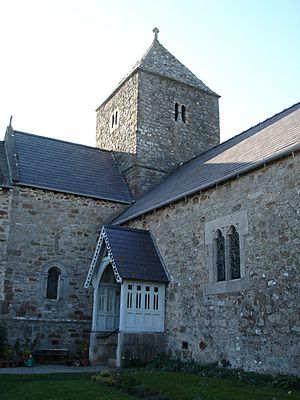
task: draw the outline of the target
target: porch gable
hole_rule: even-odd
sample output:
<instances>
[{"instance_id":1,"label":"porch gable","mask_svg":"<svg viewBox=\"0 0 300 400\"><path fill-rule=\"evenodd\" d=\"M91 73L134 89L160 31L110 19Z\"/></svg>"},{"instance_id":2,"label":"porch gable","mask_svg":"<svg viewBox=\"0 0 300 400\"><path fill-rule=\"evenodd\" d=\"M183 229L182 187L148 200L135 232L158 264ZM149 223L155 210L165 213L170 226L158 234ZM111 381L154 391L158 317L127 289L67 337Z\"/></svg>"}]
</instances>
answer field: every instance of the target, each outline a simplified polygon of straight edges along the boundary
<instances>
[{"instance_id":1,"label":"porch gable","mask_svg":"<svg viewBox=\"0 0 300 400\"><path fill-rule=\"evenodd\" d=\"M121 227L118 226L104 225L101 231L90 267L83 287L88 288L92 282L94 275L98 273L101 265L111 263L112 267L117 283L122 283L123 279L169 283L169 277L158 250L149 231L145 230Z\"/></svg>"}]
</instances>

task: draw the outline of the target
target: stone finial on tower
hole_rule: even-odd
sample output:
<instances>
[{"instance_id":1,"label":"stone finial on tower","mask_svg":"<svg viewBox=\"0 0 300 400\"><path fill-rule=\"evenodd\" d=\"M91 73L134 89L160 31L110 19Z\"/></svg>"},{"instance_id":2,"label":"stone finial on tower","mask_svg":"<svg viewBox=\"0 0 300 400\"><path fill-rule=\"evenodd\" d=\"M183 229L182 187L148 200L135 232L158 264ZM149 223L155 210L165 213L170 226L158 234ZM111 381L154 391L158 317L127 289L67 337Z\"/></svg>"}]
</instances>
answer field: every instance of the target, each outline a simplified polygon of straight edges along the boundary
<instances>
[{"instance_id":1,"label":"stone finial on tower","mask_svg":"<svg viewBox=\"0 0 300 400\"><path fill-rule=\"evenodd\" d=\"M158 36L159 30L156 26L153 30L154 36L154 40L158 40Z\"/></svg>"}]
</instances>

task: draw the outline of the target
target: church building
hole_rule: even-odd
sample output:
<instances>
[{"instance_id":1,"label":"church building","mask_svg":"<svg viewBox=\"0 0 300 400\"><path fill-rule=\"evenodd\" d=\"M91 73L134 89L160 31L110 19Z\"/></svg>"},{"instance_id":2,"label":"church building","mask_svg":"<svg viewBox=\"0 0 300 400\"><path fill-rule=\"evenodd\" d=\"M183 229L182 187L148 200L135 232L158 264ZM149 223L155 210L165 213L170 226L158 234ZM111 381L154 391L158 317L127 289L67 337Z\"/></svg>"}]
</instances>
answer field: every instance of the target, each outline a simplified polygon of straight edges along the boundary
<instances>
[{"instance_id":1,"label":"church building","mask_svg":"<svg viewBox=\"0 0 300 400\"><path fill-rule=\"evenodd\" d=\"M10 123L0 147L0 326L4 329L11 344L27 341L34 352L64 349L71 353L84 342L89 343L89 359L91 364L106 364L121 367L137 362L147 362L162 353L185 360L194 360L200 363L225 363L233 367L260 372L300 374L300 313L299 306L300 244L299 227L300 205L299 196L300 102L220 144L218 96L160 44L156 27L153 42L145 54L96 111L96 148L16 131Z\"/></svg>"}]
</instances>

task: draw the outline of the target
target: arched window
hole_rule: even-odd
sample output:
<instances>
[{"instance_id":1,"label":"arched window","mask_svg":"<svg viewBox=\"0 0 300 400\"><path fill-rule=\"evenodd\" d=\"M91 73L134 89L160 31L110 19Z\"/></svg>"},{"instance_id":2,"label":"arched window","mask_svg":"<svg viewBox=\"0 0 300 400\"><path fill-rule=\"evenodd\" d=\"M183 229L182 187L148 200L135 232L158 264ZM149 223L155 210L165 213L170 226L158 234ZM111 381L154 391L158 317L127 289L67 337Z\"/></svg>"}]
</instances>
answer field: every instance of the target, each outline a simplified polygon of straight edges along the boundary
<instances>
[{"instance_id":1,"label":"arched window","mask_svg":"<svg viewBox=\"0 0 300 400\"><path fill-rule=\"evenodd\" d=\"M230 279L238 279L241 277L240 266L240 253L239 238L239 234L234 226L231 226L228 231L228 253L229 263L230 275Z\"/></svg>"},{"instance_id":2,"label":"arched window","mask_svg":"<svg viewBox=\"0 0 300 400\"><path fill-rule=\"evenodd\" d=\"M47 281L46 298L49 299L54 299L54 300L58 299L58 298L59 278L61 273L60 269L56 267L51 267L48 271Z\"/></svg>"},{"instance_id":3,"label":"arched window","mask_svg":"<svg viewBox=\"0 0 300 400\"><path fill-rule=\"evenodd\" d=\"M178 119L179 111L179 104L177 103L175 103L175 121L179 120Z\"/></svg>"},{"instance_id":4,"label":"arched window","mask_svg":"<svg viewBox=\"0 0 300 400\"><path fill-rule=\"evenodd\" d=\"M117 128L118 128L119 124L120 116L118 109L115 109L112 113L111 115L110 130L113 131Z\"/></svg>"},{"instance_id":5,"label":"arched window","mask_svg":"<svg viewBox=\"0 0 300 400\"><path fill-rule=\"evenodd\" d=\"M246 276L246 265L245 246L247 245L246 236L248 233L248 215L247 211L243 210L238 212L220 217L210 221L205 224L205 243L208 247L208 277L209 281L205 288L207 294L224 293L241 290L249 288L249 281ZM224 269L225 271L225 280L224 277Z\"/></svg>"},{"instance_id":6,"label":"arched window","mask_svg":"<svg viewBox=\"0 0 300 400\"><path fill-rule=\"evenodd\" d=\"M181 117L181 122L186 123L186 106L184 105L180 105L179 103L175 103L175 112L174 117L175 121L180 122L179 115L180 113Z\"/></svg>"},{"instance_id":7,"label":"arched window","mask_svg":"<svg viewBox=\"0 0 300 400\"><path fill-rule=\"evenodd\" d=\"M221 231L217 230L215 234L214 241L215 266L216 268L217 281L225 281L226 277L225 266L225 240L223 235Z\"/></svg>"},{"instance_id":8,"label":"arched window","mask_svg":"<svg viewBox=\"0 0 300 400\"><path fill-rule=\"evenodd\" d=\"M185 123L186 121L186 108L183 104L181 107L181 112L182 122Z\"/></svg>"}]
</instances>

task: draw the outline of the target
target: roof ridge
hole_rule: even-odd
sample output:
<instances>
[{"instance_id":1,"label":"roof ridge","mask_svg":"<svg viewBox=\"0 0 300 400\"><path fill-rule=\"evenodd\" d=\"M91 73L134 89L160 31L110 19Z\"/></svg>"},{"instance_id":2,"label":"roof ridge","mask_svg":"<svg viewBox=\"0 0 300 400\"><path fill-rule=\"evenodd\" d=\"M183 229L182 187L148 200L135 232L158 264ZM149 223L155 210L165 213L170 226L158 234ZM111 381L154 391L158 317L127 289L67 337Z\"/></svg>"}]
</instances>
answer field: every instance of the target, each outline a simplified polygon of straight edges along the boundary
<instances>
[{"instance_id":1,"label":"roof ridge","mask_svg":"<svg viewBox=\"0 0 300 400\"><path fill-rule=\"evenodd\" d=\"M98 151L106 153L113 153L109 150L100 148L92 146L82 144L65 140L54 138L52 138L48 136L39 135L31 133L21 131L14 129L13 131L14 133L18 133L24 135L31 136L43 139L44 140L48 140L57 142L64 143L80 147L87 148Z\"/></svg>"}]
</instances>

